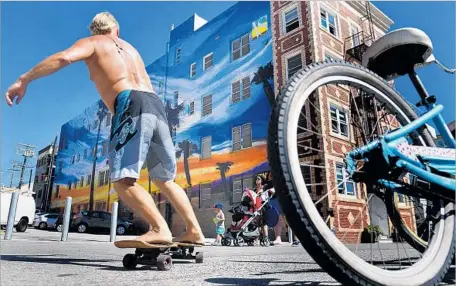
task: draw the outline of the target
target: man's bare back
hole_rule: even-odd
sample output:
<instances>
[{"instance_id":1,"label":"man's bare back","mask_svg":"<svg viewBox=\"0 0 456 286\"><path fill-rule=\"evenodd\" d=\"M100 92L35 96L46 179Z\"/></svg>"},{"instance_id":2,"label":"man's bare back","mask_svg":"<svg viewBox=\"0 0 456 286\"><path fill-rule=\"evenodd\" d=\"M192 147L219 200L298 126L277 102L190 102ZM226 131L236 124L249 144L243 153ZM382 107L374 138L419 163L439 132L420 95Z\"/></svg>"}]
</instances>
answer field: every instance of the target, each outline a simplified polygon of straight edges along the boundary
<instances>
[{"instance_id":1,"label":"man's bare back","mask_svg":"<svg viewBox=\"0 0 456 286\"><path fill-rule=\"evenodd\" d=\"M90 27L92 36L79 40L69 48L48 57L22 76L8 88L5 97L8 105L12 107L14 100L18 105L24 96L28 85L31 81L52 74L74 62L84 61L88 67L91 79L95 84L102 99L113 115L113 121L109 144L110 179L120 199L151 224L151 230L136 239L148 243L172 244L172 235L166 222L156 207L152 198L137 182L144 162L148 166L149 177L153 182L168 198L185 221L186 231L174 239L174 242L184 242L199 245L204 245L204 237L188 197L181 187L174 182L176 171L175 151L167 121L165 108L161 100L155 95L143 61L136 49L126 42L119 38L119 25L110 13L104 12L96 15Z\"/></svg>"},{"instance_id":2,"label":"man's bare back","mask_svg":"<svg viewBox=\"0 0 456 286\"><path fill-rule=\"evenodd\" d=\"M85 62L89 70L91 79L95 84L99 92L102 99L109 109L113 112L115 98L122 90L132 89L153 92L153 89L143 61L136 49L127 42L119 38L108 35L97 35L86 39L94 46L94 51L93 55L86 59Z\"/></svg>"}]
</instances>

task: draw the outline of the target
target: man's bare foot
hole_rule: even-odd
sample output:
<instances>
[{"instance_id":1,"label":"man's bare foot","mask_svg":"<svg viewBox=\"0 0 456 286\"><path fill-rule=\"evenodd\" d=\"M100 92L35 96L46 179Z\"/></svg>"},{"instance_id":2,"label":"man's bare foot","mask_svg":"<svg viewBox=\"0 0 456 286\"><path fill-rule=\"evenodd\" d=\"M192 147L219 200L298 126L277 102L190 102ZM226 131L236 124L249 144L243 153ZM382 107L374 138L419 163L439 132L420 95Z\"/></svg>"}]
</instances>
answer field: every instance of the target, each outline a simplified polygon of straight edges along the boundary
<instances>
[{"instance_id":1,"label":"man's bare foot","mask_svg":"<svg viewBox=\"0 0 456 286\"><path fill-rule=\"evenodd\" d=\"M173 240L175 242L183 242L199 244L204 245L205 239L204 234L203 236L202 232L194 231L188 231L180 235Z\"/></svg>"},{"instance_id":2,"label":"man's bare foot","mask_svg":"<svg viewBox=\"0 0 456 286\"><path fill-rule=\"evenodd\" d=\"M166 230L162 229L154 228L153 229L142 235L136 238L135 240L141 241L153 244L171 244L172 242L172 235L170 231L165 229Z\"/></svg>"}]
</instances>

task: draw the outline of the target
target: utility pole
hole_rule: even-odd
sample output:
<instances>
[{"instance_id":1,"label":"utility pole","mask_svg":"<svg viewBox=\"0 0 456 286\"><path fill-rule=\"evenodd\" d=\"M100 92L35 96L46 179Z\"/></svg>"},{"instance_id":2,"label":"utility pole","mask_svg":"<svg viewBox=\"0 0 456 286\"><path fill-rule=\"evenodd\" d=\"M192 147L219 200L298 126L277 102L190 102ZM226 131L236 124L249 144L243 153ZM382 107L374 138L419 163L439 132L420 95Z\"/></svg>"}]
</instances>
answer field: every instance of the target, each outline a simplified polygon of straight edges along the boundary
<instances>
[{"instance_id":1,"label":"utility pole","mask_svg":"<svg viewBox=\"0 0 456 286\"><path fill-rule=\"evenodd\" d=\"M14 168L14 163L19 163L20 165L20 162L16 162L18 161L14 162L13 163L13 168L10 168L7 170L11 172L11 178L9 187L12 188L15 172L17 172L21 170L19 169Z\"/></svg>"},{"instance_id":2,"label":"utility pole","mask_svg":"<svg viewBox=\"0 0 456 286\"><path fill-rule=\"evenodd\" d=\"M17 149L17 155L25 157L21 165L20 164L21 173L18 188L21 189L23 182L24 170L27 168L33 168L33 166L31 166L27 165L27 159L35 156L35 151L36 147L31 145L25 144L23 144L19 143Z\"/></svg>"}]
</instances>

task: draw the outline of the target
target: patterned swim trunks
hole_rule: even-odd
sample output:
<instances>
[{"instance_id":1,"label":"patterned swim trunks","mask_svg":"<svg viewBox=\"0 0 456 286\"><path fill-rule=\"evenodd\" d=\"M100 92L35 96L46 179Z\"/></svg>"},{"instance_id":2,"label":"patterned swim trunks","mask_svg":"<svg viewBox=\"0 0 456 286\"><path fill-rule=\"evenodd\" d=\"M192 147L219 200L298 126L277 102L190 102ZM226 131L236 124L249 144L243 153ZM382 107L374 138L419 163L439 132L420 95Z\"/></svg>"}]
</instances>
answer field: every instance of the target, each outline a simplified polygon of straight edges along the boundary
<instances>
[{"instance_id":1,"label":"patterned swim trunks","mask_svg":"<svg viewBox=\"0 0 456 286\"><path fill-rule=\"evenodd\" d=\"M116 97L114 108L115 112L112 119L112 126L110 138L109 155L109 163L112 182L125 178L130 178L139 179L141 169L145 162L149 173L150 180L170 181L174 180L176 173L176 163L175 152L166 116L165 108L161 100L153 93L143 91L131 90L125 90Z\"/></svg>"}]
</instances>

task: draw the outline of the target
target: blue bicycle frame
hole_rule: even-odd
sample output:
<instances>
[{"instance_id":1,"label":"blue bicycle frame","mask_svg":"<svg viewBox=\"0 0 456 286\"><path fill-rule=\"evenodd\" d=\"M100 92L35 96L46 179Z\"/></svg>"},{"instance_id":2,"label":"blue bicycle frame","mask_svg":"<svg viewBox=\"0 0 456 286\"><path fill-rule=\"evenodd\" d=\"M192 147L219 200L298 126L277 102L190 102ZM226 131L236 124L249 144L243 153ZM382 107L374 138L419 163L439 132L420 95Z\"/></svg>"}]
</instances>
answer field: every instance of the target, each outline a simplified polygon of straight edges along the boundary
<instances>
[{"instance_id":1,"label":"blue bicycle frame","mask_svg":"<svg viewBox=\"0 0 456 286\"><path fill-rule=\"evenodd\" d=\"M357 159L368 163L369 160L383 159L389 172L396 168L410 173L436 186L456 192L455 167L455 158L446 158L430 156L423 156L423 160L415 160L406 156L399 151L396 146L400 140L405 140L404 137L413 132L432 120L447 146L454 149L456 146L455 140L445 123L441 113L444 106L435 104L434 98L428 96L423 86L414 71L410 76L422 99L421 104L426 107L427 111L421 117L410 123L386 135L382 138L374 141L362 147L353 150L346 155L346 165L348 173L354 178L356 171ZM404 185L398 183L377 175L375 178L377 184L384 187L390 188L399 193L404 193ZM382 158L373 156L374 150L381 150ZM431 172L431 167L436 170L441 172ZM439 192L439 188L434 188L433 192ZM448 174L452 177L442 175L441 173Z\"/></svg>"}]
</instances>

